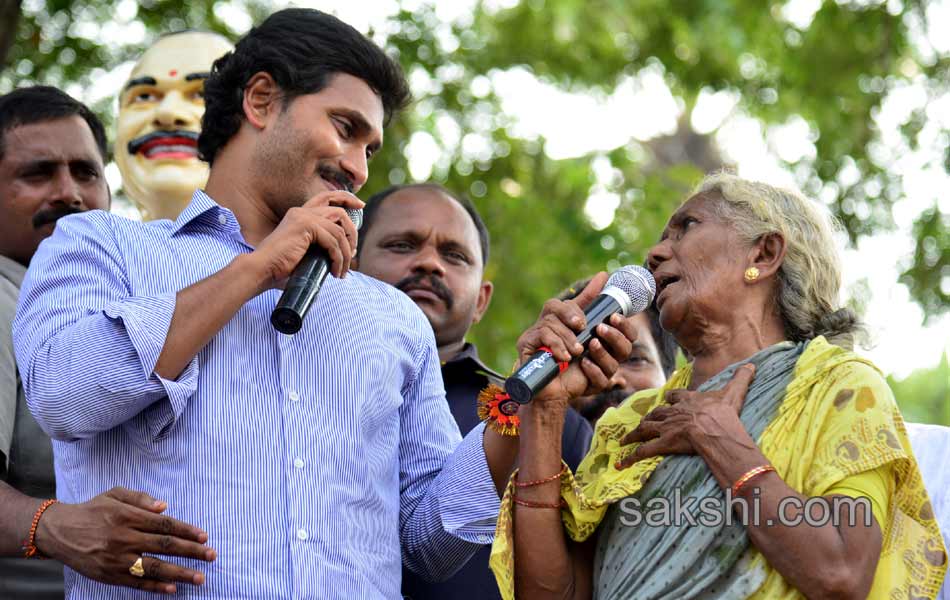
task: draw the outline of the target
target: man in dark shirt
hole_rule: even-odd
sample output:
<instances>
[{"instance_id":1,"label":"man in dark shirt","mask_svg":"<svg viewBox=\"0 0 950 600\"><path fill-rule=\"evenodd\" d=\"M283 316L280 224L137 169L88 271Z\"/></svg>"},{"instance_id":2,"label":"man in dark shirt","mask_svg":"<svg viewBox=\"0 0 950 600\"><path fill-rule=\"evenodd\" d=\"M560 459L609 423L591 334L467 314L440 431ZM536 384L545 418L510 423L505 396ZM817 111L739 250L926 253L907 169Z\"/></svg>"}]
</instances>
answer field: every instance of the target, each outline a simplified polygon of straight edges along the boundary
<instances>
[{"instance_id":1,"label":"man in dark shirt","mask_svg":"<svg viewBox=\"0 0 950 600\"><path fill-rule=\"evenodd\" d=\"M505 378L479 361L475 346L465 341L466 332L486 313L492 294L492 283L482 278L489 253L489 234L478 212L468 200L432 183L392 187L371 197L365 207L355 266L359 271L391 284L404 292L416 302L432 325L440 357L447 402L463 436L478 424L477 395L489 383L501 383ZM500 598L494 578L488 567L490 548L487 544L447 581L437 583L427 582L404 568L402 592L410 600L451 600ZM587 452L593 430L577 412L568 410L562 443L564 461L574 470Z\"/></svg>"}]
</instances>

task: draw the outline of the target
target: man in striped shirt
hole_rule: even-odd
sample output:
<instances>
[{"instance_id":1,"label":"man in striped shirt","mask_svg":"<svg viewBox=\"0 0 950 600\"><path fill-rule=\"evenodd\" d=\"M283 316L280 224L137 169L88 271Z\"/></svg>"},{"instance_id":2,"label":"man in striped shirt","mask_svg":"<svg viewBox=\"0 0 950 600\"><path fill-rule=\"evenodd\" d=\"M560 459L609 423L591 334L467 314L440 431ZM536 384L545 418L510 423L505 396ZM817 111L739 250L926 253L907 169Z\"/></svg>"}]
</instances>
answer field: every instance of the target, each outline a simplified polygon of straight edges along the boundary
<instances>
[{"instance_id":1,"label":"man in striped shirt","mask_svg":"<svg viewBox=\"0 0 950 600\"><path fill-rule=\"evenodd\" d=\"M142 493L116 487L80 503L51 503L56 486L50 439L29 412L14 357L11 328L22 279L40 243L53 232L57 221L65 215L109 208L111 197L105 181L106 137L102 123L86 106L54 87L36 86L18 89L0 97L0 508L0 597L21 600L50 600L64 598L63 563L91 577L117 585L130 578L126 564L116 568L115 555L120 548L130 553L165 548L168 553L193 555L205 551L201 530L159 514L168 506ZM55 560L26 559L27 554Z\"/></svg>"},{"instance_id":2,"label":"man in striped shirt","mask_svg":"<svg viewBox=\"0 0 950 600\"><path fill-rule=\"evenodd\" d=\"M492 536L499 503L497 490L509 473L518 445L478 426L462 440L446 405L432 329L416 305L398 290L348 269L356 246L356 231L345 210L363 206L346 188L358 190L366 180L368 160L381 145L383 124L409 97L399 66L368 40L341 21L312 9L287 9L271 16L216 62L205 86L206 106L198 152L212 165L208 184L175 221L132 222L100 211L66 217L35 257L24 282L13 334L29 408L53 437L58 483L70 500L84 499L118 483L168 500L172 516L202 525L218 555L200 580L197 560L126 556L132 575L173 592L172 580L204 584L176 588L182 596L200 598L399 598L401 564L432 579L448 577ZM325 249L332 270L300 332L290 337L275 332L268 321L283 283L312 243ZM590 360L576 362L553 383L575 390L606 382L631 347L632 332L618 319L591 345ZM546 315L523 339L522 355L546 344L564 361L573 337L559 320L577 317L577 307ZM68 598L138 598L66 571Z\"/></svg>"}]
</instances>

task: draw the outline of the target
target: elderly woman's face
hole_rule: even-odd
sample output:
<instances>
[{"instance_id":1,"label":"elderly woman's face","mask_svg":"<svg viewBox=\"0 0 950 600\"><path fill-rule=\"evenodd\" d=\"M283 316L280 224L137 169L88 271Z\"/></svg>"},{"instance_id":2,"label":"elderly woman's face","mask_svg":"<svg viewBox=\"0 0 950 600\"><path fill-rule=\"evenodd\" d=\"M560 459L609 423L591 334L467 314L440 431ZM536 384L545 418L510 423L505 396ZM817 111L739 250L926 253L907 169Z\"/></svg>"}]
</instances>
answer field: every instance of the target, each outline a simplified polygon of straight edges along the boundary
<instances>
[{"instance_id":1,"label":"elderly woman's face","mask_svg":"<svg viewBox=\"0 0 950 600\"><path fill-rule=\"evenodd\" d=\"M731 314L741 304L737 301L744 288L742 278L750 250L739 239L733 228L714 213L716 197L694 196L685 202L671 217L659 243L652 248L648 255L648 265L656 280L657 286L656 305L660 312L660 321L663 328L675 334Z\"/></svg>"}]
</instances>

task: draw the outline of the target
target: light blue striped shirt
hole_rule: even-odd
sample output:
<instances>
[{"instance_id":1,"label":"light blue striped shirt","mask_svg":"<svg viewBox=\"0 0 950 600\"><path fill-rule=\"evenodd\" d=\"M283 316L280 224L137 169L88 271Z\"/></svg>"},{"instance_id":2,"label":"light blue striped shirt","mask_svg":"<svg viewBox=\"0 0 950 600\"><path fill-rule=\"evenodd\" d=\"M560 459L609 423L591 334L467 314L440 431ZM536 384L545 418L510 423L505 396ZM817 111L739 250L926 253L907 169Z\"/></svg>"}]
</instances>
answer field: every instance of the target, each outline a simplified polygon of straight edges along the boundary
<instances>
[{"instance_id":1,"label":"light blue striped shirt","mask_svg":"<svg viewBox=\"0 0 950 600\"><path fill-rule=\"evenodd\" d=\"M142 490L169 502L168 514L203 528L220 557L212 564L183 559L175 561L207 573L205 586L179 585L179 596L198 598L399 598L401 563L433 579L447 578L482 545L491 541L499 502L484 455L481 426L462 439L446 403L432 329L417 306L397 289L352 271L344 280L328 277L301 331L293 337L276 333L268 319L280 292L273 289L249 301L193 360L176 380L166 380L153 372L175 310L176 292L221 270L238 255L250 251L234 215L200 191L177 221L138 223L99 210L63 218L33 258L21 292L14 328L15 349L30 409L54 441L58 496L65 502L82 502L116 485ZM66 569L67 598L138 598L150 595L97 583Z\"/></svg>"}]
</instances>

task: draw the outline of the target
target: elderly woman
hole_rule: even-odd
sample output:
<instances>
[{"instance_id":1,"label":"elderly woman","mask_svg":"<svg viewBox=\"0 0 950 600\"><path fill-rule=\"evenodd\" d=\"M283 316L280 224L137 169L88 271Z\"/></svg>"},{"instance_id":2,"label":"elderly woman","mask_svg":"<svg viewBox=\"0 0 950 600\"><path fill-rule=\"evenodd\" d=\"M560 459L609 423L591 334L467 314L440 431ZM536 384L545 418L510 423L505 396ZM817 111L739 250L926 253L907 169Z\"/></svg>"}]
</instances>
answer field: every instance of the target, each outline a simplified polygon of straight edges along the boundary
<instances>
[{"instance_id":1,"label":"elderly woman","mask_svg":"<svg viewBox=\"0 0 950 600\"><path fill-rule=\"evenodd\" d=\"M520 467L508 484L491 561L503 596L529 599L850 598L933 598L946 571L946 554L894 399L878 369L849 350L858 321L850 310L837 307L842 276L829 218L814 204L796 193L722 174L708 177L670 219L659 243L649 251L648 265L657 283L656 303L663 328L672 333L692 361L658 390L641 391L604 415L597 428L592 448L574 476L561 466L560 444L564 410L574 388L557 379L520 413ZM572 302L551 302L544 308L549 318L521 338L522 357L544 344L563 360L576 350L573 332L552 323L584 316Z\"/></svg>"}]
</instances>

